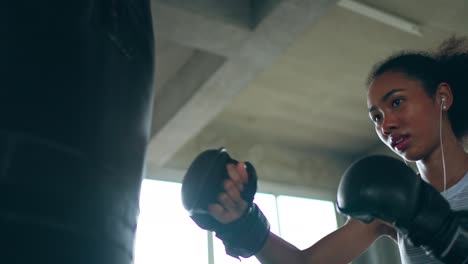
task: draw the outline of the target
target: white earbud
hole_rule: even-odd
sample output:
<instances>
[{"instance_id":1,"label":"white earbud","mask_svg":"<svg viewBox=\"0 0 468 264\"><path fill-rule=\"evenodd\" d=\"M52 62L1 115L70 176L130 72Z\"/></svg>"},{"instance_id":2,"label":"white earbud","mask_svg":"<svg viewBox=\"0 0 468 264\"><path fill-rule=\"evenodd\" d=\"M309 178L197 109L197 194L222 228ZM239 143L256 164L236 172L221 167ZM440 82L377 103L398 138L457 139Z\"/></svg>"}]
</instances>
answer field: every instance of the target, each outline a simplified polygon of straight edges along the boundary
<instances>
[{"instance_id":1,"label":"white earbud","mask_svg":"<svg viewBox=\"0 0 468 264\"><path fill-rule=\"evenodd\" d=\"M445 104L446 99L447 98L443 97L441 99L442 103L441 101L442 107L444 109L446 109L447 108Z\"/></svg>"}]
</instances>

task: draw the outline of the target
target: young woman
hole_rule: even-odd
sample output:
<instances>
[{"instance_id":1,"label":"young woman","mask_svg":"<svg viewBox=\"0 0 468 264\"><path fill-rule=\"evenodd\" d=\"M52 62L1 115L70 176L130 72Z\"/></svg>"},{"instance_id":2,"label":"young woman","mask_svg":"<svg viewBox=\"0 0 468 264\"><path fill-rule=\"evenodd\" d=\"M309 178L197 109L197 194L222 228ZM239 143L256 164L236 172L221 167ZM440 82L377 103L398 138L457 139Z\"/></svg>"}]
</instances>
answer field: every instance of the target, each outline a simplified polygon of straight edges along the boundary
<instances>
[{"instance_id":1,"label":"young woman","mask_svg":"<svg viewBox=\"0 0 468 264\"><path fill-rule=\"evenodd\" d=\"M367 97L370 118L375 125L375 131L384 144L406 161L416 162L420 177L438 190L449 202L453 210L468 210L468 155L463 148L463 138L468 132L468 41L464 38L450 38L442 44L438 51L432 54L422 52L402 53L391 57L376 66L369 76ZM403 263L441 263L426 254L421 248L412 246L390 226L377 220L367 224L351 218L345 225L322 239L308 249L300 250L272 233L268 233L266 240L261 241L260 250L252 253L263 263L348 263L361 254L380 236L389 235L398 242ZM249 205L240 196L248 177L242 162L236 166L231 164L227 168L231 179L225 181L225 192L218 195L219 204L212 204L209 209L212 216L224 225L234 222L244 215Z\"/></svg>"}]
</instances>

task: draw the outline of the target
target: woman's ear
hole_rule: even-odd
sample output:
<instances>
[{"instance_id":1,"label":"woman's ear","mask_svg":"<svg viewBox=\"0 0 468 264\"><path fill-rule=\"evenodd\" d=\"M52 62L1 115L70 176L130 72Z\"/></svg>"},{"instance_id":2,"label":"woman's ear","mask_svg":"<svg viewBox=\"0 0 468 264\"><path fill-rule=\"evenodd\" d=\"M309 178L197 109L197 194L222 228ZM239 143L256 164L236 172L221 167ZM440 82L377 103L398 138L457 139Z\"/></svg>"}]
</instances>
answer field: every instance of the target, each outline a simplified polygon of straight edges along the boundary
<instances>
[{"instance_id":1,"label":"woman's ear","mask_svg":"<svg viewBox=\"0 0 468 264\"><path fill-rule=\"evenodd\" d=\"M436 95L436 99L440 105L442 109L442 110L446 111L450 108L453 103L453 96L451 88L449 84L445 82L443 82L438 85Z\"/></svg>"}]
</instances>

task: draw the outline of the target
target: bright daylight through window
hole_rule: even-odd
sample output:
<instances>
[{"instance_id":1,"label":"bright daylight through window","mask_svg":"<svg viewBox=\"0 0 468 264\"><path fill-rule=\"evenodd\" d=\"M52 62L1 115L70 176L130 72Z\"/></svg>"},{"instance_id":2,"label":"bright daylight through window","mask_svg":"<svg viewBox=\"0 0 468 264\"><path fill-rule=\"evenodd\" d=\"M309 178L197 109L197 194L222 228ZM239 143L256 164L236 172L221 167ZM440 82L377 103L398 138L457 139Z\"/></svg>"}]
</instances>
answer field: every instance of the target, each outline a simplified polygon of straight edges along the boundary
<instances>
[{"instance_id":1,"label":"bright daylight through window","mask_svg":"<svg viewBox=\"0 0 468 264\"><path fill-rule=\"evenodd\" d=\"M210 233L202 230L190 219L181 202L181 184L169 182L149 180L143 180L140 201L140 213L135 245L135 264L178 263L215 264L238 264L239 261L226 255L222 243ZM337 228L336 216L333 202L296 197L258 193L255 197L255 200L270 222L272 231L301 249L306 248L330 232ZM253 257L241 261L246 264L260 263ZM209 249L211 238L213 242L213 248Z\"/></svg>"}]
</instances>

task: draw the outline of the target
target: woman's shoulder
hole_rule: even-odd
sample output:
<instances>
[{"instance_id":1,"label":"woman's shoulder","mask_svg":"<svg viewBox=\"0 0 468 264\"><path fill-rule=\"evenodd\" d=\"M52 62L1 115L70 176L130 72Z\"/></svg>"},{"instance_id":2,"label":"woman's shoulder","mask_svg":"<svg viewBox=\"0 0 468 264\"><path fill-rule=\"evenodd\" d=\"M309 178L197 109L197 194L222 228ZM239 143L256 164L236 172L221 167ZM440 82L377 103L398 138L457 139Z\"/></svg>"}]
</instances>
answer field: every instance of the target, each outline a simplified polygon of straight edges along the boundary
<instances>
[{"instance_id":1,"label":"woman's shoulder","mask_svg":"<svg viewBox=\"0 0 468 264\"><path fill-rule=\"evenodd\" d=\"M463 178L456 184L450 188L447 192L447 199L449 202L453 210L468 210L468 171Z\"/></svg>"}]
</instances>

